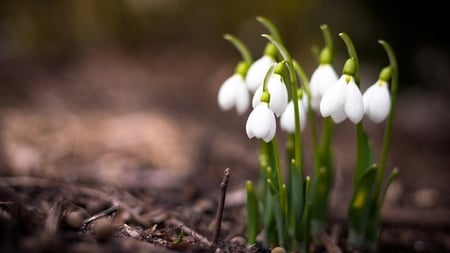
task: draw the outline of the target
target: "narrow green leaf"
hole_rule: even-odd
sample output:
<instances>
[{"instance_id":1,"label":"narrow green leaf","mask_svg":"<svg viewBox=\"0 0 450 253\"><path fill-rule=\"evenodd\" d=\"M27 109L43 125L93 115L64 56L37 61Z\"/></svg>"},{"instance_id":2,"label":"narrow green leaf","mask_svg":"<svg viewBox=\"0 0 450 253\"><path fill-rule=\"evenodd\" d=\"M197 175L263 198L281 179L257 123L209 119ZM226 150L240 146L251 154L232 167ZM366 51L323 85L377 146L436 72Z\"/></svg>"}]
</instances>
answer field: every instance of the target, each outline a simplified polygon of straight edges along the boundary
<instances>
[{"instance_id":1,"label":"narrow green leaf","mask_svg":"<svg viewBox=\"0 0 450 253\"><path fill-rule=\"evenodd\" d=\"M383 206L386 195L389 188L392 183L397 177L399 173L399 169L398 168L394 168L391 173L388 179L385 187L383 192L381 196L379 196L378 208L380 211L380 213Z\"/></svg>"},{"instance_id":2,"label":"narrow green leaf","mask_svg":"<svg viewBox=\"0 0 450 253\"><path fill-rule=\"evenodd\" d=\"M256 243L256 239L259 229L259 225L260 223L259 218L260 214L259 216L258 200L251 181L247 181L246 183L247 197L247 201L246 205L247 211L247 240L248 244L252 244Z\"/></svg>"},{"instance_id":3,"label":"narrow green leaf","mask_svg":"<svg viewBox=\"0 0 450 253\"><path fill-rule=\"evenodd\" d=\"M377 165L372 165L357 179L356 184L353 190L353 193L348 212L350 226L349 243L357 247L364 247L366 241L365 237L367 229L367 226L371 217L370 218L370 213L373 209L373 193L376 177Z\"/></svg>"},{"instance_id":4,"label":"narrow green leaf","mask_svg":"<svg viewBox=\"0 0 450 253\"><path fill-rule=\"evenodd\" d=\"M310 178L306 176L305 182L305 186L304 193L305 191L304 199L305 197L305 202L300 229L301 236L300 245L302 249L301 253L302 252L308 252L309 244L310 240L311 216L311 209L312 205L310 199Z\"/></svg>"},{"instance_id":5,"label":"narrow green leaf","mask_svg":"<svg viewBox=\"0 0 450 253\"><path fill-rule=\"evenodd\" d=\"M373 155L373 150L370 144L369 139L363 128L362 124L361 122L356 125L357 139L357 152L356 165L354 179L354 188L357 184L356 180L360 178L367 168L368 168L374 163L373 160L374 160Z\"/></svg>"},{"instance_id":6,"label":"narrow green leaf","mask_svg":"<svg viewBox=\"0 0 450 253\"><path fill-rule=\"evenodd\" d=\"M300 227L302 219L305 203L304 184L304 180L296 167L294 162L291 162L290 167L291 174L290 179L291 184L290 201L291 210L290 211L290 217L292 218L292 222L294 234L294 238L299 241L301 238Z\"/></svg>"},{"instance_id":7,"label":"narrow green leaf","mask_svg":"<svg viewBox=\"0 0 450 253\"><path fill-rule=\"evenodd\" d=\"M331 170L329 170L325 167L321 167L315 174L315 178L313 187L312 196L311 219L311 223L313 234L315 234L324 228L326 224L326 220L328 212L328 198L330 190L331 180L332 175L330 175Z\"/></svg>"}]
</instances>

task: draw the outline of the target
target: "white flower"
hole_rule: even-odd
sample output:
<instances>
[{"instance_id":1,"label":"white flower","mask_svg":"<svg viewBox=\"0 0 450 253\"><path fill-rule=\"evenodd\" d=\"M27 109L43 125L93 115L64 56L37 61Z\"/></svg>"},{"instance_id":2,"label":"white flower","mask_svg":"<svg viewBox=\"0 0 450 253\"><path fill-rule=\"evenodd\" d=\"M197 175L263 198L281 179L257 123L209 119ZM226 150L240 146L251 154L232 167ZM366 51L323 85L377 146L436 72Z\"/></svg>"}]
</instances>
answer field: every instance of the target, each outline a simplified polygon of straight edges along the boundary
<instances>
[{"instance_id":1,"label":"white flower","mask_svg":"<svg viewBox=\"0 0 450 253\"><path fill-rule=\"evenodd\" d=\"M295 131L295 119L294 104L292 99L288 104L280 119L280 125L283 130L289 133L294 133ZM298 110L300 125L300 130L303 131L306 125L307 117L306 113L307 111L307 97L305 94L302 98L297 100L298 106Z\"/></svg>"},{"instance_id":2,"label":"white flower","mask_svg":"<svg viewBox=\"0 0 450 253\"><path fill-rule=\"evenodd\" d=\"M268 55L264 55L264 56L253 62L253 63L249 68L245 80L247 84L247 88L252 92L255 92L258 87L263 83L264 79L265 76L270 67L275 63L276 63L274 59Z\"/></svg>"},{"instance_id":3,"label":"white flower","mask_svg":"<svg viewBox=\"0 0 450 253\"><path fill-rule=\"evenodd\" d=\"M250 94L246 86L246 84L242 76L242 75L236 73L224 81L224 82L220 88L218 94L218 104L222 110L229 110L235 106L237 113L241 115L248 109L250 102Z\"/></svg>"},{"instance_id":4,"label":"white flower","mask_svg":"<svg viewBox=\"0 0 450 253\"><path fill-rule=\"evenodd\" d=\"M360 122L364 114L363 102L361 93L352 76L343 74L340 79L333 84L331 86L325 93L321 101L320 106L320 111L323 117L331 116L335 123L340 123L348 117L355 125Z\"/></svg>"},{"instance_id":5,"label":"white flower","mask_svg":"<svg viewBox=\"0 0 450 253\"><path fill-rule=\"evenodd\" d=\"M287 105L288 101L288 94L286 86L281 75L277 74L272 74L269 79L267 85L267 89L270 95L270 100L269 105L271 110L279 117L284 111ZM263 92L263 85L260 85L253 96L252 103L253 108L260 104L260 99Z\"/></svg>"},{"instance_id":6,"label":"white flower","mask_svg":"<svg viewBox=\"0 0 450 253\"><path fill-rule=\"evenodd\" d=\"M266 142L270 141L274 138L276 130L276 122L275 117L273 113L269 108L268 102L263 102L253 109L248 118L246 125L246 131L247 135L250 139L254 137L261 138Z\"/></svg>"},{"instance_id":7,"label":"white flower","mask_svg":"<svg viewBox=\"0 0 450 253\"><path fill-rule=\"evenodd\" d=\"M391 104L391 100L388 88L388 83L382 80L378 80L375 84L371 85L365 92L363 96L364 110L365 114L367 115L370 120L376 123L380 123L386 119L390 111Z\"/></svg>"},{"instance_id":8,"label":"white flower","mask_svg":"<svg viewBox=\"0 0 450 253\"><path fill-rule=\"evenodd\" d=\"M313 109L317 111L319 110L320 102L327 89L334 83L339 79L332 65L328 64L321 64L313 73L311 77L310 83L311 101L311 105Z\"/></svg>"}]
</instances>

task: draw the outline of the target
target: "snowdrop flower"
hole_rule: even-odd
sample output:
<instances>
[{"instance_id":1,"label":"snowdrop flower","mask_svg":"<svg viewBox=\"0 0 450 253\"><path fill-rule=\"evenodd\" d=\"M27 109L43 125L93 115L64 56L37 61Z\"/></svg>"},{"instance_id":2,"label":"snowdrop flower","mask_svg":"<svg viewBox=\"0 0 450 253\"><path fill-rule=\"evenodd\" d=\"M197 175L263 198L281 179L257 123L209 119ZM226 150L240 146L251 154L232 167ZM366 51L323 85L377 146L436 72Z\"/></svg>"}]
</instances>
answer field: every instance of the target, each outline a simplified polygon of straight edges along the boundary
<instances>
[{"instance_id":1,"label":"snowdrop flower","mask_svg":"<svg viewBox=\"0 0 450 253\"><path fill-rule=\"evenodd\" d=\"M354 69L354 61L351 57L344 66L343 75L333 84L330 87L325 93L320 103L320 111L322 116L325 117L331 116L331 117L335 123L340 123L348 117L355 125L360 122L364 114L362 95L352 75L351 74L355 72L346 69Z\"/></svg>"},{"instance_id":2,"label":"snowdrop flower","mask_svg":"<svg viewBox=\"0 0 450 253\"><path fill-rule=\"evenodd\" d=\"M253 109L248 118L246 125L246 131L247 135L250 139L254 137L263 139L266 143L270 141L274 138L276 130L276 122L274 113L270 110L269 106L270 96L268 92L264 92L261 99L261 103Z\"/></svg>"},{"instance_id":3,"label":"snowdrop flower","mask_svg":"<svg viewBox=\"0 0 450 253\"><path fill-rule=\"evenodd\" d=\"M321 64L316 68L311 77L310 83L311 101L311 107L318 112L319 108L320 102L327 89L335 82L339 79L332 65L328 63L324 63L326 64Z\"/></svg>"},{"instance_id":4,"label":"snowdrop flower","mask_svg":"<svg viewBox=\"0 0 450 253\"><path fill-rule=\"evenodd\" d=\"M281 75L273 72L269 78L267 85L267 89L271 96L269 104L270 109L279 117L284 111L288 103L288 94L286 86ZM253 96L252 103L253 108L259 105L261 101L261 96L263 92L263 85L260 85Z\"/></svg>"},{"instance_id":5,"label":"snowdrop flower","mask_svg":"<svg viewBox=\"0 0 450 253\"><path fill-rule=\"evenodd\" d=\"M288 104L280 119L280 125L283 130L289 133L294 133L295 131L295 119L294 104L292 99ZM306 114L308 106L307 96L302 94L299 94L299 98L297 102L298 104L298 110L300 125L300 130L303 131L306 125L307 119L307 114Z\"/></svg>"},{"instance_id":6,"label":"snowdrop flower","mask_svg":"<svg viewBox=\"0 0 450 253\"><path fill-rule=\"evenodd\" d=\"M218 101L219 107L223 110L227 111L234 107L236 108L236 112L241 115L248 109L250 102L250 94L246 86L244 78L245 73L248 68L248 64L241 62L237 67L235 73L224 81L219 90L218 95Z\"/></svg>"},{"instance_id":7,"label":"snowdrop flower","mask_svg":"<svg viewBox=\"0 0 450 253\"><path fill-rule=\"evenodd\" d=\"M380 123L386 119L390 111L391 104L391 100L388 88L388 83L387 81L391 73L387 73L388 77L387 78L383 76L383 71L390 71L389 68L385 68L380 74L380 76L377 82L369 87L365 92L363 96L364 111L370 120L376 123Z\"/></svg>"},{"instance_id":8,"label":"snowdrop flower","mask_svg":"<svg viewBox=\"0 0 450 253\"><path fill-rule=\"evenodd\" d=\"M247 88L252 92L255 92L259 86L263 83L265 75L271 66L276 63L275 59L277 52L275 46L270 43L266 47L263 56L255 61L253 63L248 70L245 80L247 84Z\"/></svg>"}]
</instances>

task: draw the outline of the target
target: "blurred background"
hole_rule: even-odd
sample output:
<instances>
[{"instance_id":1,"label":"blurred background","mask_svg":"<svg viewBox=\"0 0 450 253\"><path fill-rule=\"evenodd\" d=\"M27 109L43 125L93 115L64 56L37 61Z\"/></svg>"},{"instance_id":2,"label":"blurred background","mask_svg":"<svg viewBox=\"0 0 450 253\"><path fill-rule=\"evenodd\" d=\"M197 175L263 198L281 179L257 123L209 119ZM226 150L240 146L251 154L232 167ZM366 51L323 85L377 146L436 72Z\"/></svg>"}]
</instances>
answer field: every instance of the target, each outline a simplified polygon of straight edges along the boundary
<instances>
[{"instance_id":1,"label":"blurred background","mask_svg":"<svg viewBox=\"0 0 450 253\"><path fill-rule=\"evenodd\" d=\"M309 51L312 44L322 43L319 25L326 22L335 34L345 32L352 36L362 60L373 61L377 64L386 64L383 52L376 43L378 39L383 39L391 43L399 57L403 83L402 87L424 83L431 88L448 89L449 72L447 24L443 6L437 1L432 0L425 4L411 3L407 5L385 0L378 1L284 0L274 3L270 1L259 1L155 0L77 1L73 0L59 1L19 1L5 0L0 3L0 59L4 61L9 59L62 61L66 59L76 57L88 50L96 50L106 47L115 47L130 53L134 53L157 46L173 46L184 47L184 50L201 50L213 55L226 50L226 56L234 51L222 38L223 33L234 33L246 42L255 54L259 54L265 42L258 35L264 31L253 18L258 15L266 16L274 21L279 27L289 49L303 52L297 55L309 66L311 57ZM342 43L336 36L338 52L345 53Z\"/></svg>"},{"instance_id":2,"label":"blurred background","mask_svg":"<svg viewBox=\"0 0 450 253\"><path fill-rule=\"evenodd\" d=\"M243 126L246 116L239 117L233 112L221 112L217 107L216 96L219 85L232 73L240 54L222 37L226 32L236 35L249 47L255 59L259 57L266 42L259 34L267 32L254 18L259 15L269 18L278 26L287 48L310 74L317 64L311 51L312 45L323 46L320 24L328 24L335 37L336 53L336 68L339 72L346 57L345 45L336 34L344 31L352 38L359 55L362 71L362 89L375 82L379 71L388 64L385 52L376 40L383 39L390 43L398 57L400 69L400 97L390 166L397 165L406 172L400 175L410 188L422 190L435 184L446 185L449 177L448 163L450 115L449 111L450 63L447 13L439 0L423 2L378 1L284 0L279 1L141 0L70 0L60 1L2 0L0 4L0 95L2 138L1 162L6 170L3 174L38 174L44 171L48 175L75 178L80 177L83 167L91 179L96 177L109 182L136 185L137 179L159 178L158 174L140 175L125 181L122 172L142 168L169 168L176 171L168 182L155 180L154 185L167 185L186 174L180 173L181 167L194 170L200 166L246 168L256 165L256 144L247 140ZM348 167L353 161L351 147L339 149L342 157L340 167ZM343 127L337 129L337 143L353 143ZM449 188L444 186L440 190L431 192L448 205ZM374 129L373 136L380 142L382 128L369 124L368 129ZM255 176L255 172L243 172L245 177ZM222 169L204 172L222 174Z\"/></svg>"}]
</instances>

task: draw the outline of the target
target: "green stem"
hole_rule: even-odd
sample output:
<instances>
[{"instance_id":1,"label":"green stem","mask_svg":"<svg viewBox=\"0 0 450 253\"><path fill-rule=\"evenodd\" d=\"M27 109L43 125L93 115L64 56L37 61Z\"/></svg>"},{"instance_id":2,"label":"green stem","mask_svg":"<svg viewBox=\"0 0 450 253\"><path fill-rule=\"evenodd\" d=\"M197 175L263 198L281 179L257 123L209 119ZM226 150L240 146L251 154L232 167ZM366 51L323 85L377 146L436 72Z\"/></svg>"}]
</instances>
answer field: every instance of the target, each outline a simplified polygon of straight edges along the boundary
<instances>
[{"instance_id":1,"label":"green stem","mask_svg":"<svg viewBox=\"0 0 450 253\"><path fill-rule=\"evenodd\" d=\"M253 61L251 54L248 48L243 44L241 40L240 40L236 37L230 34L225 34L223 38L231 42L240 53L242 58L244 59L244 61L250 65Z\"/></svg>"},{"instance_id":2,"label":"green stem","mask_svg":"<svg viewBox=\"0 0 450 253\"><path fill-rule=\"evenodd\" d=\"M349 56L355 60L356 69L354 78L356 83L359 87L360 83L360 82L359 63L357 54L353 43L349 36L345 33L339 33L339 36L342 38L346 45Z\"/></svg>"},{"instance_id":3,"label":"green stem","mask_svg":"<svg viewBox=\"0 0 450 253\"><path fill-rule=\"evenodd\" d=\"M387 160L387 156L391 140L392 128L393 124L396 105L398 85L398 68L397 61L396 57L392 48L388 43L383 40L379 40L379 42L384 48L388 56L390 62L391 74L391 104L390 113L386 124L383 141L380 160L379 169L377 176L375 196L378 196L380 191Z\"/></svg>"},{"instance_id":4,"label":"green stem","mask_svg":"<svg viewBox=\"0 0 450 253\"><path fill-rule=\"evenodd\" d=\"M271 143L272 152L274 159L276 167L275 169L276 171L277 181L278 191L281 192L282 186L282 179L281 164L279 156L278 146L277 141L275 136L270 143Z\"/></svg>"},{"instance_id":5,"label":"green stem","mask_svg":"<svg viewBox=\"0 0 450 253\"><path fill-rule=\"evenodd\" d=\"M280 42L282 41L281 38L280 34L277 28L273 23L272 21L271 21L267 18L262 16L258 16L257 18L256 16L257 21L258 21L264 25L269 31L269 32L273 37L276 40Z\"/></svg>"},{"instance_id":6,"label":"green stem","mask_svg":"<svg viewBox=\"0 0 450 253\"><path fill-rule=\"evenodd\" d=\"M326 49L327 47L330 52L333 52L334 48L334 46L330 31L329 30L328 25L324 24L323 23L320 27L320 28L322 31L324 37Z\"/></svg>"},{"instance_id":7,"label":"green stem","mask_svg":"<svg viewBox=\"0 0 450 253\"><path fill-rule=\"evenodd\" d=\"M297 86L297 79L293 62L291 56L283 45L271 35L263 34L262 36L268 39L271 43L275 45L283 58L286 62L289 73L289 79L291 83L291 92L293 101L298 101ZM296 167L302 170L301 139L299 112L298 103L294 102L295 126L295 135L294 133L295 139L294 145L295 159ZM301 172L302 178L304 173Z\"/></svg>"}]
</instances>

